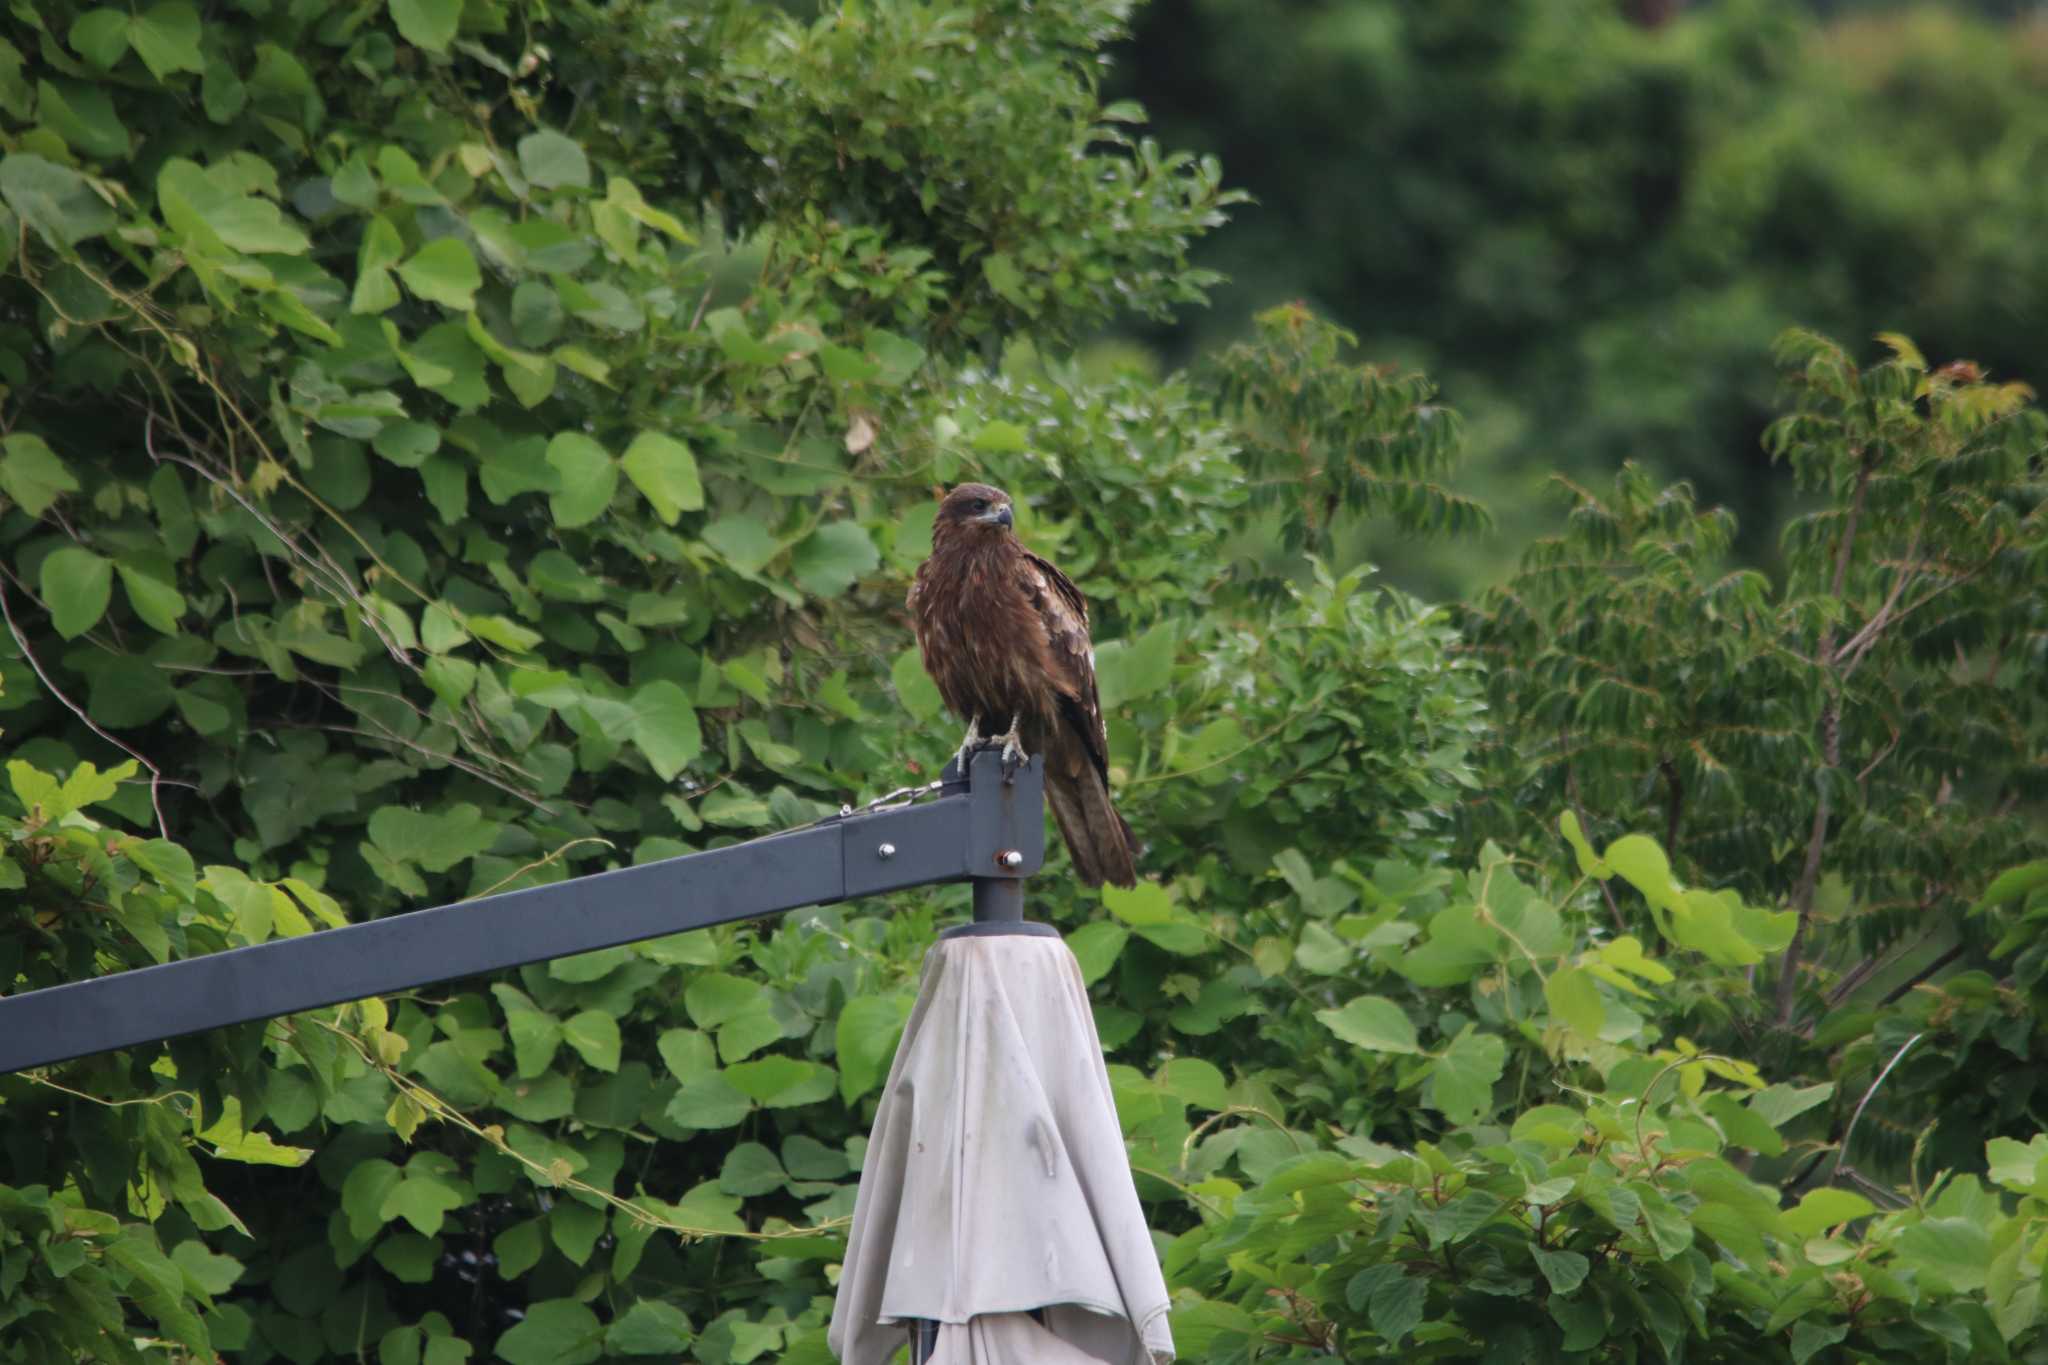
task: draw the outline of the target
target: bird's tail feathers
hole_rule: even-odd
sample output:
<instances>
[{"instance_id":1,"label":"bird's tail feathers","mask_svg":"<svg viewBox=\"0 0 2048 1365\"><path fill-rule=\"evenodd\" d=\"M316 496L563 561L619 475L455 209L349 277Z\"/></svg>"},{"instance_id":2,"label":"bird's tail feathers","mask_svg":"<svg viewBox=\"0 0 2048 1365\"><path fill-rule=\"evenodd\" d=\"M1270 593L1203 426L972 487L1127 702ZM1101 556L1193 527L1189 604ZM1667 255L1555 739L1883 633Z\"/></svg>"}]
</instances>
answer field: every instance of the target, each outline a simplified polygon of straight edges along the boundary
<instances>
[{"instance_id":1,"label":"bird's tail feathers","mask_svg":"<svg viewBox=\"0 0 2048 1365\"><path fill-rule=\"evenodd\" d=\"M1046 797L1072 857L1076 875L1086 886L1097 887L1106 882L1125 888L1136 885L1135 842L1131 829L1114 807L1106 787L1094 771L1085 771L1073 778L1052 775L1046 786Z\"/></svg>"}]
</instances>

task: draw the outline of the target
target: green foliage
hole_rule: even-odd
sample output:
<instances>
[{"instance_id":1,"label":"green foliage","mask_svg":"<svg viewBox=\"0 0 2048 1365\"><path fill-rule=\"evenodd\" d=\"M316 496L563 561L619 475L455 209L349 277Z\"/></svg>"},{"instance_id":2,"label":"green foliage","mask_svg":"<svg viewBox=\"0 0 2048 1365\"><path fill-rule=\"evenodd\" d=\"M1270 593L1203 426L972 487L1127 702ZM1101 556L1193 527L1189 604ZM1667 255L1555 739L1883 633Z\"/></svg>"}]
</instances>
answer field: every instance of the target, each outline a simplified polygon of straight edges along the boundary
<instances>
[{"instance_id":1,"label":"green foliage","mask_svg":"<svg viewBox=\"0 0 2048 1365\"><path fill-rule=\"evenodd\" d=\"M1343 1349L1627 1351L1805 1360L1825 1346L1922 1358L2038 1348L2040 1211L2031 1102L1959 1115L1937 1142L1991 1172L1866 1189L1842 1162L1862 1075L1933 1103L1932 1060L2035 1048L2040 881L2004 832L1940 828L1995 978L1965 974L1824 1023L1807 1045L1749 1055L1729 1040L1760 1011L1748 977L1809 917L1739 844L1659 843L1618 797L1551 834L1570 801L1534 745L1510 785L1481 779L1525 705L1512 667L1487 678L1449 613L1261 542L1324 546L1332 504L1457 531L1477 513L1441 490L1456 427L1424 379L1357 363L1342 331L1290 310L1210 368L1156 379L1077 364L1062 342L1123 309L1157 313L1204 290L1186 247L1229 203L1214 169L1125 138L1136 111L1099 103L1094 72L1125 14L1117 0L1002 8L849 3L802 22L772 4L260 6L222 15L172 1L137 11L24 5L0 55L1 284L0 664L9 782L0 805L0 989L13 992L734 842L930 774L954 738L899 619L906 577L928 548L933 487L978 474L1016 494L1022 533L1090 594L1118 799L1146 844L1140 886L1084 898L1055 865L1032 889L1082 961L1149 1216L1167 1237L1184 1353L1213 1360ZM10 1359L322 1361L816 1360L873 1111L936 922L964 908L955 891L653 941L0 1079L0 1344ZM1864 744L1906 683L1930 689L1943 637L1865 629L1899 577L1896 520L1937 492L1930 534L2002 525L2002 555L1938 600L2016 642L1984 680L2024 739L2036 724L2019 672L2038 639L1991 590L2035 581L2032 420L1970 377L1857 371L1808 342L1785 450L1801 476L1826 487L1864 422L1888 458L1847 589L1785 611L1785 629L1876 641L1840 692L1847 736ZM1909 877L1874 825L1847 889ZM1498 800L1520 804L1496 847L1471 832ZM1886 1100L1861 1119L1870 1133L1922 1111ZM1674 611L1698 556L1672 551Z\"/></svg>"},{"instance_id":2,"label":"green foliage","mask_svg":"<svg viewBox=\"0 0 2048 1365\"><path fill-rule=\"evenodd\" d=\"M1457 457L1459 432L1454 412L1436 402L1433 386L1421 375L1398 375L1389 367L1344 367L1339 361L1356 338L1294 304L1258 316L1258 344L1234 346L1219 359L1219 387L1237 414L1246 471L1255 481L1254 505L1292 504L1280 523L1288 548L1300 548L1303 541L1326 554L1338 512L1384 517L1403 530L1471 532L1489 525L1484 508L1435 482L1449 472Z\"/></svg>"},{"instance_id":3,"label":"green foliage","mask_svg":"<svg viewBox=\"0 0 2048 1365\"><path fill-rule=\"evenodd\" d=\"M1774 413L1767 367L1771 338L1794 325L1855 339L1892 327L2040 386L2048 382L2034 325L2048 269L2036 223L2047 209L2042 145L2016 132L2048 118L2043 29L2031 6L1778 0L1677 4L1609 0L1151 0L1111 87L1143 101L1173 142L1216 153L1261 209L1203 242L1195 258L1232 278L1215 307L1161 338L1177 350L1236 338L1248 313L1300 297L1360 334L1373 356L1427 369L1465 414L1473 444L1463 487L1483 490L1510 534L1499 549L1406 553L1403 582L1477 591L1550 525L1535 488L1553 470L1598 483L1633 458L1741 514L1741 560L1771 564L1779 522L1805 509L1790 488L1769 476L1755 439ZM1344 552L1395 565L1381 537L1348 527ZM1669 17L1653 27L1630 22L1632 11Z\"/></svg>"},{"instance_id":4,"label":"green foliage","mask_svg":"<svg viewBox=\"0 0 2048 1365\"><path fill-rule=\"evenodd\" d=\"M1692 943L1682 903L1660 925L1661 952L1605 932L1591 877L1670 882L1654 841L1631 835L1588 857L1593 866L1559 896L1529 887L1499 855L1384 914L1338 919L1338 936L1357 941L1344 974L1396 995L1364 994L1316 1015L1347 1047L1323 1061L1332 1090L1384 1102L1413 1086L1445 1124L1428 1139L1403 1135L1399 1112L1361 1115L1324 1134L1282 1127L1249 1076L1223 1094L1197 1097L1169 1071L1112 1070L1134 1151L1159 1154L1139 1175L1176 1190L1199 1217L1164 1253L1179 1298L1174 1327L1182 1351L1209 1361L1309 1359L1398 1351L1424 1358L1804 1360L1838 1342L1857 1359L2000 1360L2038 1321L2038 1269L2024 1252L2048 1232L2035 1147L2000 1138L1987 1151L1994 1182L2026 1195L2015 1209L1974 1177L1942 1178L1909 1199L1822 1186L1790 1202L1751 1174L1754 1162L1783 1153L1802 1116L1835 1089L1774 1084L1751 1063L1702 1050L1681 1033L1702 998L1744 994L1741 980ZM1784 943L1770 915L1738 915L1726 946L1756 956ZM1375 870L1378 885L1416 885L1414 870ZM1216 1111L1196 1125L1187 1109Z\"/></svg>"},{"instance_id":5,"label":"green foliage","mask_svg":"<svg viewBox=\"0 0 2048 1365\"><path fill-rule=\"evenodd\" d=\"M1492 665L1494 698L1535 740L1498 752L1502 816L1569 805L1595 827L1654 823L1686 871L1719 874L1748 896L1781 898L1799 913L1803 942L1823 883L1853 903L1851 937L1866 954L1959 915L2004 861L2041 845L2024 804L2042 795L2038 744L2046 721L2032 660L2042 634L2048 521L2041 460L2048 429L2023 386L1992 383L1965 362L1930 371L1907 340L1887 336L1892 358L1861 370L1834 344L1796 332L1781 342L1793 410L1770 429L1768 444L1824 506L1787 528L1784 582L1724 565L1733 525L1724 510L1699 511L1685 486L1655 490L1639 468L1625 469L1609 498L1573 486L1570 530L1533 548L1516 577L1481 600L1472 628ZM1779 982L1779 1017L1790 1019L1799 982L1796 951Z\"/></svg>"}]
</instances>

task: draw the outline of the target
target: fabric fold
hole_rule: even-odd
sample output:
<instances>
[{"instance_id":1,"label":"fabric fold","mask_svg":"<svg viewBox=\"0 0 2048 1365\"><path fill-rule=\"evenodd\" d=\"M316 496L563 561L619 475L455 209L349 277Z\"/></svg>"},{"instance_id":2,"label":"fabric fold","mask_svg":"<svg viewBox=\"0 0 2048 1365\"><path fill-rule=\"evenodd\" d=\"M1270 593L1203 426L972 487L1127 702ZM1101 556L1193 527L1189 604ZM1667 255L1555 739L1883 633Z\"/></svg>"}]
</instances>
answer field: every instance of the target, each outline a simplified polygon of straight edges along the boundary
<instances>
[{"instance_id":1,"label":"fabric fold","mask_svg":"<svg viewBox=\"0 0 2048 1365\"><path fill-rule=\"evenodd\" d=\"M833 1315L829 1343L845 1365L881 1365L906 1339L905 1321L924 1318L942 1324L939 1360L1154 1365L1173 1359L1164 1280L1134 1187L1084 983L1071 952L1056 938L1018 935L943 939L927 955L920 991L887 1081L872 1131Z\"/></svg>"}]
</instances>

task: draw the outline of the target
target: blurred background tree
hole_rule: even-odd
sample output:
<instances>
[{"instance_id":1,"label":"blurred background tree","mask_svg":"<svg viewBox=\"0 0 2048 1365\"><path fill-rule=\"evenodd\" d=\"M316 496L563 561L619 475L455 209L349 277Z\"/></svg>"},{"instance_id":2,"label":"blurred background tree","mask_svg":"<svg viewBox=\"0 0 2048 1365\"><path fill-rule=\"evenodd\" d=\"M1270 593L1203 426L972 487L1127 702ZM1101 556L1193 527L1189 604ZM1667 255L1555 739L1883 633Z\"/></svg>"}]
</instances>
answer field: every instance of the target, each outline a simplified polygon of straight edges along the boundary
<instances>
[{"instance_id":1,"label":"blurred background tree","mask_svg":"<svg viewBox=\"0 0 2048 1365\"><path fill-rule=\"evenodd\" d=\"M2037 321L2048 290L2048 138L2048 26L2037 7L1741 0L1671 7L1664 23L1619 0L1162 0L1143 7L1110 77L1113 92L1141 100L1167 144L1217 154L1255 201L1195 254L1230 277L1211 308L1144 336L1174 362L1236 335L1254 310L1297 297L1356 332L1367 355L1427 370L1468 421L1467 485L1503 513L1491 552L1413 547L1370 555L1405 581L1441 594L1495 579L1551 511L1527 495L1553 468L1601 478L1630 458L1738 513L1740 558L1774 568L1777 526L1798 507L1787 480L1765 478L1771 338L1795 324L1853 339L1890 326L1913 334L1932 355L1975 357L1998 376L2041 382Z\"/></svg>"}]
</instances>

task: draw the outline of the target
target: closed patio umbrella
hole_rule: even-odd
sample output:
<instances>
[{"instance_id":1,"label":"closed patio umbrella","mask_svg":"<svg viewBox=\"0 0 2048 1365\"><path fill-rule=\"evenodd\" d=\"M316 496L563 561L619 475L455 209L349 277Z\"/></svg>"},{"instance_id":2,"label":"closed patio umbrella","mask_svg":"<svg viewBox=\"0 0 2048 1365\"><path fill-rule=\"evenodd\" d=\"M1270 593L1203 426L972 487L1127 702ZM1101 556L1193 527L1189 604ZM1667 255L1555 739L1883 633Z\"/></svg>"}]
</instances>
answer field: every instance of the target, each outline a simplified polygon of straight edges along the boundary
<instances>
[{"instance_id":1,"label":"closed patio umbrella","mask_svg":"<svg viewBox=\"0 0 2048 1365\"><path fill-rule=\"evenodd\" d=\"M920 1344L919 1357L948 1365L1160 1365L1173 1358L1164 1279L1138 1202L1085 987L1074 956L1048 926L999 921L965 926L942 937L927 956L919 995L895 1058L872 1131L830 1329L829 1343L844 1365L881 1365L900 1349L917 1323L936 1324L936 1340Z\"/></svg>"}]
</instances>

